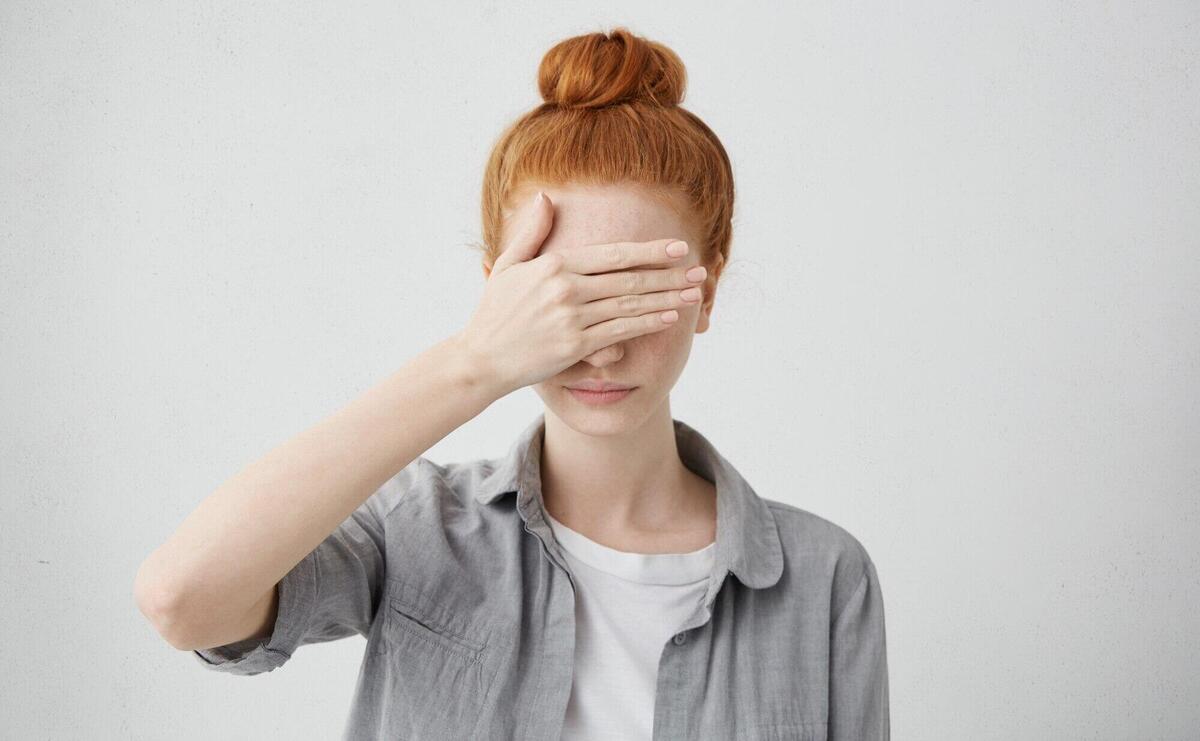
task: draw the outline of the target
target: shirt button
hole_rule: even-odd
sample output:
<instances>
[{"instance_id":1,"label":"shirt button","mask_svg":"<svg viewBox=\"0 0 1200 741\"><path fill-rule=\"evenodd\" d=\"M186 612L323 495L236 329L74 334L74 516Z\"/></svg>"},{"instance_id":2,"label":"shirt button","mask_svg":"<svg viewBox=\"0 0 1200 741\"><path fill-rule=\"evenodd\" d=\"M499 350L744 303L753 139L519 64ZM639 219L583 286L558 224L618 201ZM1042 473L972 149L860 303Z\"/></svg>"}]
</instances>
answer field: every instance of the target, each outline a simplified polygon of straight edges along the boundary
<instances>
[{"instance_id":1,"label":"shirt button","mask_svg":"<svg viewBox=\"0 0 1200 741\"><path fill-rule=\"evenodd\" d=\"M681 632L674 635L673 640L674 644L678 645L682 645L686 641L686 637L685 633Z\"/></svg>"}]
</instances>

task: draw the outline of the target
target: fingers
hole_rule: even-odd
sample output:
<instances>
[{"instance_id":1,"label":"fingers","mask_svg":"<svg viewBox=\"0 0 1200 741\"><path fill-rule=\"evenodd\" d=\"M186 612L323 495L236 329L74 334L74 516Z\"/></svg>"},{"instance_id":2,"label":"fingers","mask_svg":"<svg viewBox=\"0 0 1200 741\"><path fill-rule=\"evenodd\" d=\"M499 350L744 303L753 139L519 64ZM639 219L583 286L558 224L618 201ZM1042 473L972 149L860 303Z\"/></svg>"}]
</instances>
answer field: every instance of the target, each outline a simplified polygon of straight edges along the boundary
<instances>
[{"instance_id":1,"label":"fingers","mask_svg":"<svg viewBox=\"0 0 1200 741\"><path fill-rule=\"evenodd\" d=\"M682 290L690 286L703 283L707 275L707 269L702 265L689 267L683 266L659 269L641 269L594 275L577 276L576 281L577 288L576 295L581 302L594 301L615 296L640 294L677 288Z\"/></svg>"},{"instance_id":2,"label":"fingers","mask_svg":"<svg viewBox=\"0 0 1200 741\"><path fill-rule=\"evenodd\" d=\"M578 246L560 251L564 259L563 267L572 272L585 275L615 271L641 265L667 265L677 262L687 254L687 243L673 237L643 242L619 242ZM683 245L683 251L676 255L667 251L667 246L677 242Z\"/></svg>"},{"instance_id":3,"label":"fingers","mask_svg":"<svg viewBox=\"0 0 1200 741\"><path fill-rule=\"evenodd\" d=\"M682 290L675 288L649 293L620 295L591 302L580 307L580 317L584 326L588 327L618 318L636 318L649 313L658 313L699 303L703 295L700 285L693 285Z\"/></svg>"},{"instance_id":4,"label":"fingers","mask_svg":"<svg viewBox=\"0 0 1200 741\"><path fill-rule=\"evenodd\" d=\"M492 272L501 272L506 268L514 264L530 260L537 255L553 224L553 205L549 198L542 191L538 192L517 215L509 236L505 242L503 250L497 259Z\"/></svg>"},{"instance_id":5,"label":"fingers","mask_svg":"<svg viewBox=\"0 0 1200 741\"><path fill-rule=\"evenodd\" d=\"M667 329L677 322L680 315L679 311L673 309L666 311L657 311L637 316L625 316L607 320L591 326L583 331L584 343L587 350L584 357L598 350L613 344L639 336Z\"/></svg>"}]
</instances>

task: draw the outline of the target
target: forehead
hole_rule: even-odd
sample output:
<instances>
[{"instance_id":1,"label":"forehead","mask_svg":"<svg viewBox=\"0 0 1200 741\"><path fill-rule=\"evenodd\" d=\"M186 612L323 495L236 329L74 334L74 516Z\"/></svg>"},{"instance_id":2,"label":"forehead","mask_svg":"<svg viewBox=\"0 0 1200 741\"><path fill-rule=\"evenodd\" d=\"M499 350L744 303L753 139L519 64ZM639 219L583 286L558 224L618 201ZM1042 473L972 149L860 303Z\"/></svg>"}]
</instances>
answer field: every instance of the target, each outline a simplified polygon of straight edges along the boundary
<instances>
[{"instance_id":1,"label":"forehead","mask_svg":"<svg viewBox=\"0 0 1200 741\"><path fill-rule=\"evenodd\" d=\"M548 195L554 206L554 224L540 251L546 253L574 246L622 241L646 241L664 238L681 238L697 245L696 237L688 222L682 198L661 195L639 184L614 184L598 185L573 183L556 185L536 183L524 185L513 194L515 203L525 203L539 189Z\"/></svg>"}]
</instances>

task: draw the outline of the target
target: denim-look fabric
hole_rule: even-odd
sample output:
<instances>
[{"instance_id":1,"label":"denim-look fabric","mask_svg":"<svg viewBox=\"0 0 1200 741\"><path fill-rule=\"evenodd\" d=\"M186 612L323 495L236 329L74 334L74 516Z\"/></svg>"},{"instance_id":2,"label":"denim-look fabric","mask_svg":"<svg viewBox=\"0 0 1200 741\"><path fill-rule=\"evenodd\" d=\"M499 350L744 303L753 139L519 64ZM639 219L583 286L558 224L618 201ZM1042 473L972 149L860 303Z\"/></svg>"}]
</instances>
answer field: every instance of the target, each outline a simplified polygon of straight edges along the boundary
<instances>
[{"instance_id":1,"label":"denim-look fabric","mask_svg":"<svg viewBox=\"0 0 1200 741\"><path fill-rule=\"evenodd\" d=\"M441 466L421 456L393 477L281 580L278 618L268 641L248 640L193 653L206 668L238 674L269 672L289 660L299 646L360 634L368 639L344 738L350 739L513 739L551 741L559 739L572 684L575 632L575 584L544 513L539 478L545 414L539 414L503 457ZM856 741L889 739L889 702L883 601L875 567L860 542L834 523L794 506L760 497L700 433L674 419L678 451L686 467L715 484L717 496L716 559L702 602L661 650L655 700L653 739L820 740Z\"/></svg>"}]
</instances>

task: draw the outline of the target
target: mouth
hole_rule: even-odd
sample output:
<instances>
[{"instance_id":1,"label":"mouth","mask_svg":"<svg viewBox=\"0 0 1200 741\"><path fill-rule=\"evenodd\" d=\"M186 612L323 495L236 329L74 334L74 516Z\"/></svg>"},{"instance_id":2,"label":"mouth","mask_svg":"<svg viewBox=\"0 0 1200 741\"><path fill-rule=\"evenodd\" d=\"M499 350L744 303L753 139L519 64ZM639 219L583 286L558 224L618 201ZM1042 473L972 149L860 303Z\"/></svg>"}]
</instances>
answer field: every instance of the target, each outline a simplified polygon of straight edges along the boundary
<instances>
[{"instance_id":1,"label":"mouth","mask_svg":"<svg viewBox=\"0 0 1200 741\"><path fill-rule=\"evenodd\" d=\"M614 387L600 391L570 387L565 387L575 399L589 405L602 405L617 402L629 396L638 387Z\"/></svg>"},{"instance_id":2,"label":"mouth","mask_svg":"<svg viewBox=\"0 0 1200 741\"><path fill-rule=\"evenodd\" d=\"M623 384L616 383L591 379L587 379L579 381L573 386L566 386L566 388L573 389L597 392L623 390L627 390L634 387Z\"/></svg>"}]
</instances>

